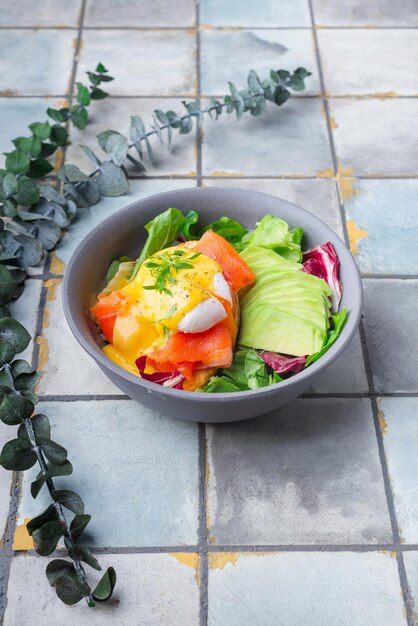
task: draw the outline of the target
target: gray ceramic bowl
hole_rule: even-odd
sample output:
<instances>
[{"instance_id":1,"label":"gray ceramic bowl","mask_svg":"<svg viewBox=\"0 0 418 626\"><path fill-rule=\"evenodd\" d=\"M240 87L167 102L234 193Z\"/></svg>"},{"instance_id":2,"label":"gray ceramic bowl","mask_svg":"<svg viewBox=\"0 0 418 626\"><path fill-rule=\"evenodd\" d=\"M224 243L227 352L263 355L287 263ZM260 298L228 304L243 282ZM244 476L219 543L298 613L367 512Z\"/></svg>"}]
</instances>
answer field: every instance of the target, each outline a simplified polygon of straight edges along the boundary
<instances>
[{"instance_id":1,"label":"gray ceramic bowl","mask_svg":"<svg viewBox=\"0 0 418 626\"><path fill-rule=\"evenodd\" d=\"M156 195L134 203L112 215L97 226L79 245L73 255L65 274L63 297L64 311L71 330L82 347L94 360L111 381L130 397L167 416L191 421L212 422L226 422L247 419L267 413L288 403L304 392L325 368L340 356L350 341L359 323L362 301L362 288L358 271L350 252L338 236L316 217L299 207L279 198L257 192L230 188L198 188L172 191ZM202 224L209 223L225 215L235 218L250 228L267 213L282 217L293 227L300 226L305 230L304 249L331 241L340 258L340 275L344 290L342 304L349 310L349 317L340 337L323 357L300 373L281 383L257 390L233 393L211 394L169 389L141 379L117 366L104 355L99 346L98 332L88 313L93 297L104 285L104 277L111 260L123 255L137 256L145 240L144 224L169 207L175 207L185 212L195 208L200 214Z\"/></svg>"}]
</instances>

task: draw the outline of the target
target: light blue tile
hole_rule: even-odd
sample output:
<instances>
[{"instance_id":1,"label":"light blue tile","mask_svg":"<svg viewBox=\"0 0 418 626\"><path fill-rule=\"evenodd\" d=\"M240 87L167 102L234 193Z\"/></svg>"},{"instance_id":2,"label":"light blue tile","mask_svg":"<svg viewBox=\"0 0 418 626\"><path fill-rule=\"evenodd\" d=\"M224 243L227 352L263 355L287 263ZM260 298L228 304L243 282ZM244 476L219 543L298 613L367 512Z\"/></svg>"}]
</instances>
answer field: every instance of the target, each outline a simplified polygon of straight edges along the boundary
<instances>
[{"instance_id":1,"label":"light blue tile","mask_svg":"<svg viewBox=\"0 0 418 626\"><path fill-rule=\"evenodd\" d=\"M120 390L112 383L98 367L94 360L82 349L70 330L62 309L62 279L56 279L47 282L48 288L48 295L45 309L44 326L40 340L41 347L39 368L44 372L39 385L39 393L43 395L58 395L62 396L75 395L104 395L121 394Z\"/></svg>"},{"instance_id":2,"label":"light blue tile","mask_svg":"<svg viewBox=\"0 0 418 626\"><path fill-rule=\"evenodd\" d=\"M268 110L259 118L247 114L237 122L235 115L224 114L215 122L207 121L204 130L204 141L202 147L203 175L238 176L313 176L332 166L328 136L320 102L314 99L293 98L280 107L268 102Z\"/></svg>"},{"instance_id":3,"label":"light blue tile","mask_svg":"<svg viewBox=\"0 0 418 626\"><path fill-rule=\"evenodd\" d=\"M0 15L0 25L19 27L25 26L40 27L74 27L78 26L82 2L82 0L43 0L35 3L31 0L15 0L14 2L2 3L2 9Z\"/></svg>"},{"instance_id":4,"label":"light blue tile","mask_svg":"<svg viewBox=\"0 0 418 626\"><path fill-rule=\"evenodd\" d=\"M201 32L201 83L202 93L206 95L221 95L228 92L228 81L233 81L238 89L246 87L248 74L251 69L255 70L262 80L269 77L270 70L284 69L292 71L301 66L312 72L312 76L306 79L306 90L303 94L317 94L319 90L318 75L314 43L311 32L307 30L268 30L224 31L210 30Z\"/></svg>"},{"instance_id":5,"label":"light blue tile","mask_svg":"<svg viewBox=\"0 0 418 626\"><path fill-rule=\"evenodd\" d=\"M110 215L137 200L139 200L151 195L172 190L195 186L195 181L187 179L167 180L129 180L130 190L128 194L115 198L102 198L98 204L93 206L88 209L81 209L76 219L70 226L55 252L58 259L66 265L77 246L86 235L99 223Z\"/></svg>"},{"instance_id":6,"label":"light blue tile","mask_svg":"<svg viewBox=\"0 0 418 626\"><path fill-rule=\"evenodd\" d=\"M0 46L0 95L63 95L68 93L74 54L73 42L77 35L77 31L67 30L27 30L11 29L1 31Z\"/></svg>"},{"instance_id":7,"label":"light blue tile","mask_svg":"<svg viewBox=\"0 0 418 626\"><path fill-rule=\"evenodd\" d=\"M92 515L91 530L95 546L151 546L192 545L197 543L198 508L198 425L163 417L130 400L102 401L54 402L42 403L38 409L50 417L52 428L52 438L68 449L69 457L74 467L74 474L69 478L56 479L57 488L74 489L82 495L87 513ZM25 474L22 498L19 510L19 521L34 517L49 501L43 490L35 503L30 494L29 486L37 472L31 470Z\"/></svg>"},{"instance_id":8,"label":"light blue tile","mask_svg":"<svg viewBox=\"0 0 418 626\"><path fill-rule=\"evenodd\" d=\"M414 348L418 343L418 331L415 314L418 300L418 280L399 280L389 279L381 280L365 279L363 283L364 287L364 305L366 338L373 374L375 388L379 392L418 392L418 380L416 375L418 368L418 354Z\"/></svg>"},{"instance_id":9,"label":"light blue tile","mask_svg":"<svg viewBox=\"0 0 418 626\"><path fill-rule=\"evenodd\" d=\"M152 117L154 109L161 108L166 111L171 109L183 115L184 108L179 100L174 98L114 98L110 97L95 104L89 109L89 125L83 132L72 127L71 134L71 144L67 150L66 161L79 166L84 172L91 172L95 167L79 148L79 144L87 145L99 156L104 156L96 137L99 133L109 128L118 131L129 138L129 129L132 115L139 115L150 130L149 123L152 123ZM154 157L152 163L146 154L143 160L147 175L164 175L195 176L197 168L196 161L195 130L187 135L180 135L178 130L173 129L171 149L168 149L168 138L165 130L163 134L164 146L155 135L150 138ZM138 170L133 166L128 166L128 171L134 175L138 176ZM135 149L131 154L138 159Z\"/></svg>"},{"instance_id":10,"label":"light blue tile","mask_svg":"<svg viewBox=\"0 0 418 626\"><path fill-rule=\"evenodd\" d=\"M20 298L9 305L10 311L14 318L22 324L28 331L32 338L35 336L42 285L42 281L37 279L27 279L25 285L25 289ZM34 345L34 341L32 339L25 351L19 354L17 358L25 359L31 363Z\"/></svg>"},{"instance_id":11,"label":"light blue tile","mask_svg":"<svg viewBox=\"0 0 418 626\"><path fill-rule=\"evenodd\" d=\"M343 2L335 2L335 0L313 0L313 5L314 21L316 25L332 26L405 26L409 27L418 25L418 7L415 0L405 0L395 3L391 0L357 0L351 0Z\"/></svg>"},{"instance_id":12,"label":"light blue tile","mask_svg":"<svg viewBox=\"0 0 418 626\"><path fill-rule=\"evenodd\" d=\"M95 609L88 609L83 601L70 608L60 601L46 580L45 573L46 560L36 555L17 555L12 560L8 591L8 599L4 622L4 626L68 626L73 623L79 626L174 626L196 626L199 622L199 591L193 568L181 563L171 554L104 554L97 557L103 569L113 565L117 574L117 582L112 599L104 604L97 605ZM103 572L96 572L89 567L88 572L88 579L93 587Z\"/></svg>"},{"instance_id":13,"label":"light blue tile","mask_svg":"<svg viewBox=\"0 0 418 626\"><path fill-rule=\"evenodd\" d=\"M86 8L85 25L91 27L117 27L190 27L195 24L195 0L176 0L175 8L166 0L144 0L134 3L130 0L88 0Z\"/></svg>"},{"instance_id":14,"label":"light blue tile","mask_svg":"<svg viewBox=\"0 0 418 626\"><path fill-rule=\"evenodd\" d=\"M86 71L95 67L100 59L104 62L110 73L116 80L108 85L112 95L144 96L195 95L196 63L195 57L196 47L196 37L193 31L181 30L123 30L119 30L84 30L83 35L83 44L77 69L77 80L84 79Z\"/></svg>"},{"instance_id":15,"label":"light blue tile","mask_svg":"<svg viewBox=\"0 0 418 626\"><path fill-rule=\"evenodd\" d=\"M351 342L342 355L321 373L310 388L308 392L321 393L366 393L368 390L368 385L364 362L363 352L359 333L356 333Z\"/></svg>"},{"instance_id":16,"label":"light blue tile","mask_svg":"<svg viewBox=\"0 0 418 626\"><path fill-rule=\"evenodd\" d=\"M418 614L418 552L414 551L412 552L404 552L404 559L409 589L412 597L415 619Z\"/></svg>"},{"instance_id":17,"label":"light blue tile","mask_svg":"<svg viewBox=\"0 0 418 626\"><path fill-rule=\"evenodd\" d=\"M12 481L12 472L11 472L0 467L0 546L2 546L4 535L6 529L7 519L11 497L10 492ZM5 444L7 442L15 437L15 428L6 425L0 422L0 452Z\"/></svg>"},{"instance_id":18,"label":"light blue tile","mask_svg":"<svg viewBox=\"0 0 418 626\"><path fill-rule=\"evenodd\" d=\"M39 121L44 122L47 118L46 111L48 107L56 107L56 100L44 98L12 98L0 97L0 117L2 121L2 151L6 152L14 149L12 139L21 136L29 136L31 132L28 127L32 122ZM0 158L1 167L4 162L4 157L1 153ZM62 102L59 106L63 106Z\"/></svg>"},{"instance_id":19,"label":"light blue tile","mask_svg":"<svg viewBox=\"0 0 418 626\"><path fill-rule=\"evenodd\" d=\"M370 404L367 399L301 399L279 411L258 419L229 425L211 425L208 430L209 473L208 502L211 542L223 545L312 544L369 544L390 542L392 537Z\"/></svg>"},{"instance_id":20,"label":"light blue tile","mask_svg":"<svg viewBox=\"0 0 418 626\"><path fill-rule=\"evenodd\" d=\"M418 398L391 398L381 398L378 403L381 425L385 437L383 437L390 479L401 536L405 543L418 543Z\"/></svg>"},{"instance_id":21,"label":"light blue tile","mask_svg":"<svg viewBox=\"0 0 418 626\"><path fill-rule=\"evenodd\" d=\"M308 0L262 0L256 4L251 0L241 0L239 6L232 0L201 0L200 5L200 23L219 26L262 27L284 27L311 26L311 20Z\"/></svg>"},{"instance_id":22,"label":"light blue tile","mask_svg":"<svg viewBox=\"0 0 418 626\"><path fill-rule=\"evenodd\" d=\"M418 249L413 232L418 233L418 213L417 209L418 193L418 180L355 180L353 185L354 193L352 197L345 201L345 210L347 219L353 221L356 227L367 231L368 235L358 240L356 259L361 271L365 273L379 273L418 274Z\"/></svg>"},{"instance_id":23,"label":"light blue tile","mask_svg":"<svg viewBox=\"0 0 418 626\"><path fill-rule=\"evenodd\" d=\"M408 96L415 96L418 92L418 75L410 70L418 56L418 30L410 29L331 29L318 31L318 42L324 78L325 89L332 95L362 95L392 93ZM366 57L367 63L363 62Z\"/></svg>"},{"instance_id":24,"label":"light blue tile","mask_svg":"<svg viewBox=\"0 0 418 626\"><path fill-rule=\"evenodd\" d=\"M334 122L333 134L338 162L345 170L355 175L370 176L418 176L418 143L415 139L418 133L418 98L389 98L387 99L333 99L329 101L331 115Z\"/></svg>"},{"instance_id":25,"label":"light blue tile","mask_svg":"<svg viewBox=\"0 0 418 626\"><path fill-rule=\"evenodd\" d=\"M396 560L387 553L303 553L256 554L234 554L232 559L215 563L209 574L209 626L252 626L256 624L262 626L300 626L304 624L311 626L406 626L406 620L403 614L402 596L398 577Z\"/></svg>"},{"instance_id":26,"label":"light blue tile","mask_svg":"<svg viewBox=\"0 0 418 626\"><path fill-rule=\"evenodd\" d=\"M239 179L205 178L202 185L207 186L232 187L258 191L276 196L299 205L313 214L323 221L330 227L343 239L343 235L338 198L335 181L326 178L308 179ZM233 123L232 119L228 120Z\"/></svg>"}]
</instances>

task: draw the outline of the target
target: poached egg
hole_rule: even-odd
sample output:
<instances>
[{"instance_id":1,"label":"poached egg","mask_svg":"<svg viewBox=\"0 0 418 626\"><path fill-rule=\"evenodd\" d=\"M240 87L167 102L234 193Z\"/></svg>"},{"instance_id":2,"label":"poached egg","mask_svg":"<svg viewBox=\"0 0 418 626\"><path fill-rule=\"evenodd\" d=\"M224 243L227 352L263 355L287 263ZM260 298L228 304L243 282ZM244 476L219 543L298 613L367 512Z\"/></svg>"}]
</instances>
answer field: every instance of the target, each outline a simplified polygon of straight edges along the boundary
<instances>
[{"instance_id":1,"label":"poached egg","mask_svg":"<svg viewBox=\"0 0 418 626\"><path fill-rule=\"evenodd\" d=\"M135 278L119 289L125 300L122 309L115 321L112 344L105 346L104 351L115 362L137 374L135 361L140 357L160 349L164 346L171 332L198 333L208 330L226 318L228 313L227 309L234 303L230 287L218 263L204 254L196 253L191 242L161 250L143 262ZM161 267L168 268L164 281L157 282L161 273Z\"/></svg>"}]
</instances>

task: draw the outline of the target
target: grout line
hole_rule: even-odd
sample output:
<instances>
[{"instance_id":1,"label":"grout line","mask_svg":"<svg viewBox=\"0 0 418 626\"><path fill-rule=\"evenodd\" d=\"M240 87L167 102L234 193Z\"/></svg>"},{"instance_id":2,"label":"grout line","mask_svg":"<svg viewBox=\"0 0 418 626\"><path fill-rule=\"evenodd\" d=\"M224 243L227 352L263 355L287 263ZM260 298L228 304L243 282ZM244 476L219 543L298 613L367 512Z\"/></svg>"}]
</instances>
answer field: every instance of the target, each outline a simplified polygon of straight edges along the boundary
<instances>
[{"instance_id":1,"label":"grout line","mask_svg":"<svg viewBox=\"0 0 418 626\"><path fill-rule=\"evenodd\" d=\"M410 596L402 551L404 547L401 542L393 495L390 482L389 471L384 448L383 436L380 427L377 402L379 397L385 397L387 394L376 394L375 391L373 375L365 330L364 320L362 317L359 327L366 373L371 399L371 404L375 431L380 462L387 504L394 542L394 550L396 554L400 584L406 615L408 626L414 626L413 602Z\"/></svg>"},{"instance_id":2,"label":"grout line","mask_svg":"<svg viewBox=\"0 0 418 626\"><path fill-rule=\"evenodd\" d=\"M4 539L4 547L1 551L0 566L0 624L3 624L4 613L7 605L7 594L10 571L11 561L13 555L12 548L13 543L21 489L21 472L13 472L12 479L12 483L10 493L10 502Z\"/></svg>"},{"instance_id":3,"label":"grout line","mask_svg":"<svg viewBox=\"0 0 418 626\"><path fill-rule=\"evenodd\" d=\"M325 552L331 553L336 552L391 552L395 551L396 547L394 543L362 544L319 544L233 544L211 545L207 545L207 553L214 554L228 552ZM94 554L148 554L193 553L199 553L199 545L175 545L173 546L121 546L117 547L91 546L90 549ZM418 545L414 544L400 546L402 551L408 552L413 551L418 551ZM59 549L49 556L53 558L58 555L67 554L66 549ZM32 550L28 551L17 551L30 556L39 556Z\"/></svg>"},{"instance_id":4,"label":"grout line","mask_svg":"<svg viewBox=\"0 0 418 626\"><path fill-rule=\"evenodd\" d=\"M402 550L401 541L394 503L389 474L384 448L383 438L379 422L377 400L373 398L372 403L373 417L381 466L386 496L393 536L398 568L401 590L406 612L408 626L414 626L415 622L414 617L413 602L410 596Z\"/></svg>"},{"instance_id":5,"label":"grout line","mask_svg":"<svg viewBox=\"0 0 418 626\"><path fill-rule=\"evenodd\" d=\"M206 499L206 469L207 463L206 424L199 422L199 525L198 534L199 538L200 574L200 585L199 589L200 593L200 618L199 622L200 626L207 626L208 618L208 539Z\"/></svg>"},{"instance_id":6,"label":"grout line","mask_svg":"<svg viewBox=\"0 0 418 626\"><path fill-rule=\"evenodd\" d=\"M126 395L120 394L100 395L102 394L82 395L56 395L52 394L50 395L47 394L43 395L39 395L39 402L66 402L89 401L101 401L108 400L112 401L117 400L132 400Z\"/></svg>"},{"instance_id":7,"label":"grout line","mask_svg":"<svg viewBox=\"0 0 418 626\"><path fill-rule=\"evenodd\" d=\"M324 181L330 181L335 180L333 176L326 177L320 176L300 174L279 174L274 176L260 175L220 175L208 175L206 174L202 176L202 181L209 180L237 180L268 180L272 181L279 180L284 180L301 181L305 180ZM357 180L418 180L418 175L382 175L377 174L373 175L356 175L352 177L353 181ZM131 180L158 180L163 179L176 180L180 179L189 180L193 180L197 176L189 176L181 174L147 175L148 176L131 174L127 177ZM352 178L343 176L340 178Z\"/></svg>"},{"instance_id":8,"label":"grout line","mask_svg":"<svg viewBox=\"0 0 418 626\"><path fill-rule=\"evenodd\" d=\"M401 544L398 525L390 483L388 468L385 456L382 436L378 416L377 401L376 397L371 397L371 403L374 424L387 504L393 537L398 568L399 579L406 615L408 626L414 626L414 618L411 598L409 593L403 556L400 548ZM330 120L329 105L328 101L325 97L325 85L320 52L314 18L313 1L309 0L309 4L312 21L314 40L318 66L322 98L326 119L335 175L335 182L340 211L345 242L349 248L349 241L344 203L337 180L338 172L338 163L333 136ZM375 391L373 377L367 343L363 315L359 325L363 356L369 390L369 394L375 395Z\"/></svg>"},{"instance_id":9,"label":"grout line","mask_svg":"<svg viewBox=\"0 0 418 626\"><path fill-rule=\"evenodd\" d=\"M196 99L200 110L201 102L201 51L199 25L200 13L199 0L196 0L195 4L196 18L196 89L197 95ZM202 129L198 123L198 118L196 118L196 157L197 187L202 186L202 143L203 133Z\"/></svg>"},{"instance_id":10,"label":"grout line","mask_svg":"<svg viewBox=\"0 0 418 626\"><path fill-rule=\"evenodd\" d=\"M363 398L372 399L387 397L411 398L418 397L418 391L413 392L376 392L330 393L309 393L303 394L298 398L303 399L359 399ZM39 402L61 402L94 401L102 401L131 400L127 395L119 394L103 394L81 395L74 395L44 394L39 396Z\"/></svg>"},{"instance_id":11,"label":"grout line","mask_svg":"<svg viewBox=\"0 0 418 626\"><path fill-rule=\"evenodd\" d=\"M200 26L200 30L204 32L218 31L229 32L237 32L251 30L263 31L278 30L282 31L287 30L311 30L311 26L299 25L301 26L284 26L280 24L267 26L252 25L240 26L218 26L209 24ZM170 31L189 32L195 30L195 26L185 24L181 26L133 26L129 25L115 26L110 25L102 26L87 25L82 28L85 30L107 30L111 31L118 30L125 31L125 30L158 32L159 31ZM317 30L359 30L363 31L396 30L416 30L418 26L398 25L387 25L383 26L366 24L364 25L325 25L313 24ZM48 26L42 25L24 26L17 24L15 25L0 25L0 30L32 30L36 31L51 30L65 31L66 30L72 30L76 31L79 27L67 25L63 26L53 25Z\"/></svg>"},{"instance_id":12,"label":"grout line","mask_svg":"<svg viewBox=\"0 0 418 626\"><path fill-rule=\"evenodd\" d=\"M77 40L75 48L73 60L73 64L70 81L70 86L68 100L68 104L69 108L72 106L74 97L74 92L76 80L76 76L79 58L80 51L82 46L82 36L84 20L86 5L87 0L82 0L82 3L80 13ZM68 145L62 146L62 163L64 164L66 161L66 157ZM69 119L65 125L69 132L71 123Z\"/></svg>"},{"instance_id":13,"label":"grout line","mask_svg":"<svg viewBox=\"0 0 418 626\"><path fill-rule=\"evenodd\" d=\"M309 94L300 92L292 94L295 100L307 100L312 99L323 100L326 102L334 100L389 100L393 101L400 100L418 100L418 95L414 94L399 94L391 96L370 93L353 95L346 94L338 95L327 94L322 97L321 94ZM171 100L196 99L196 94L190 92L182 94L177 93L169 94L110 94L108 100L114 100L118 99L123 100L136 99L141 100ZM21 94L0 94L0 99L18 100L21 99L64 99L68 100L68 94ZM221 98L226 94L205 94L201 93L201 97L207 99L211 97Z\"/></svg>"}]
</instances>

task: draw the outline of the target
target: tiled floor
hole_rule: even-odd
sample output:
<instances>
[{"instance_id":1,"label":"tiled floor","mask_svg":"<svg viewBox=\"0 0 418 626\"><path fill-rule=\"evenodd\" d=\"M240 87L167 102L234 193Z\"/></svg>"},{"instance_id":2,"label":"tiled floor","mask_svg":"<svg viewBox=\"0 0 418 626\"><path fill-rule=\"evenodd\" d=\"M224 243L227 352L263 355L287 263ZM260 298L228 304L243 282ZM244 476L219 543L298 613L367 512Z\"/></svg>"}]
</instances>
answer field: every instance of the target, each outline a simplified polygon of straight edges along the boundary
<instances>
[{"instance_id":1,"label":"tiled floor","mask_svg":"<svg viewBox=\"0 0 418 626\"><path fill-rule=\"evenodd\" d=\"M132 179L129 196L106 200L79 215L47 266L31 273L24 297L14 305L14 312L38 338L25 355L43 367L40 410L49 414L57 440L68 448L75 474L58 483L80 491L92 516L90 540L103 566L113 564L119 574L115 597L110 603L89 611L82 603L71 609L61 605L44 577L45 559L35 555L24 525L46 502L42 493L34 502L28 488L33 472L18 478L0 469L0 620L7 626L95 625L140 626L413 626L418 612L418 380L417 373L418 233L418 83L416 71L418 11L415 0L345 0L240 0L176 0L76 0L4 1L0 15L0 116L2 120L2 150L34 120L43 120L45 107L73 97L74 82L100 60L117 79L108 85L112 98L93 104L88 130L73 132L66 161L90 168L77 144L96 146L95 135L107 127L126 132L131 114L150 119L154 107L181 109L181 99L222 94L229 79L240 85L251 67L264 76L270 68L305 66L313 72L307 90L279 109L271 106L264 117L208 121L200 134L176 137L170 154L155 144L156 161L148 164L147 179ZM298 203L328 223L350 245L365 280L364 316L359 331L343 358L326 371L306 396L278 413L246 423L208 426L177 422L123 398L73 340L63 316L60 297L62 274L76 245L97 222L132 201L160 191L197 185L245 187L270 193ZM8 428L1 427L0 444L10 437Z\"/></svg>"}]
</instances>

